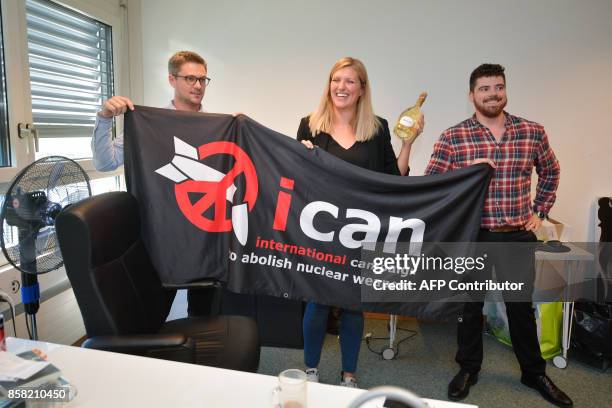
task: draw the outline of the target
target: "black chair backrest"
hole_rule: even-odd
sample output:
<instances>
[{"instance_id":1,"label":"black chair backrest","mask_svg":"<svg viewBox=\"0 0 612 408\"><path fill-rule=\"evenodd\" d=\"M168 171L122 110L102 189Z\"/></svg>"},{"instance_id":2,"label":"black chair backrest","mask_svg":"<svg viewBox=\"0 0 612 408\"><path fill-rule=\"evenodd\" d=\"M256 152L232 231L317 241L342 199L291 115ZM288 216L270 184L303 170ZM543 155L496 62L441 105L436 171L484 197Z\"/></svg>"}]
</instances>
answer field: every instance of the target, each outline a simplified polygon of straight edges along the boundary
<instances>
[{"instance_id":1,"label":"black chair backrest","mask_svg":"<svg viewBox=\"0 0 612 408\"><path fill-rule=\"evenodd\" d=\"M612 215L612 197L603 197L598 200L599 207L598 212L598 217L600 221L601 233L600 240L601 244L599 250L599 262L603 273L601 282L602 288L602 292L606 300L612 299Z\"/></svg>"},{"instance_id":2,"label":"black chair backrest","mask_svg":"<svg viewBox=\"0 0 612 408\"><path fill-rule=\"evenodd\" d=\"M85 325L88 336L156 333L166 319L174 294L164 290L140 237L140 222L138 204L134 197L125 192L111 192L89 198L67 208L56 219L56 230L67 274L73 288Z\"/></svg>"},{"instance_id":3,"label":"black chair backrest","mask_svg":"<svg viewBox=\"0 0 612 408\"><path fill-rule=\"evenodd\" d=\"M612 197L603 197L598 200L599 207L598 212L598 217L600 221L601 233L600 242L612 242Z\"/></svg>"}]
</instances>

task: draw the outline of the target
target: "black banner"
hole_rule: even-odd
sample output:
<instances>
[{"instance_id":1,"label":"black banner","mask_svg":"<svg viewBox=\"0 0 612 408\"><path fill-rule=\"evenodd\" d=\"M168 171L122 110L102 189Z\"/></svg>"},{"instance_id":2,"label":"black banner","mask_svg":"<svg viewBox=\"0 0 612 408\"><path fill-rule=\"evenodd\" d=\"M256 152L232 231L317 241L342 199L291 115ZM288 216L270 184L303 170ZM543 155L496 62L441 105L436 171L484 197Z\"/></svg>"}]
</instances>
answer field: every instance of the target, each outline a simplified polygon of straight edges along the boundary
<instances>
[{"instance_id":1,"label":"black banner","mask_svg":"<svg viewBox=\"0 0 612 408\"><path fill-rule=\"evenodd\" d=\"M412 255L419 255L422 242L475 242L480 225L481 211L492 170L487 164L480 164L442 175L406 177L387 175L363 169L340 160L320 149L309 150L294 139L273 131L245 116L192 113L138 106L125 117L125 171L129 190L138 200L141 208L143 239L162 281L167 284L189 283L204 278L215 278L226 283L231 291L313 301L345 308L392 312L398 314L435 316L430 305L399 302L361 303L362 271L372 267L363 259L362 249L375 250L390 257L404 248Z\"/></svg>"}]
</instances>

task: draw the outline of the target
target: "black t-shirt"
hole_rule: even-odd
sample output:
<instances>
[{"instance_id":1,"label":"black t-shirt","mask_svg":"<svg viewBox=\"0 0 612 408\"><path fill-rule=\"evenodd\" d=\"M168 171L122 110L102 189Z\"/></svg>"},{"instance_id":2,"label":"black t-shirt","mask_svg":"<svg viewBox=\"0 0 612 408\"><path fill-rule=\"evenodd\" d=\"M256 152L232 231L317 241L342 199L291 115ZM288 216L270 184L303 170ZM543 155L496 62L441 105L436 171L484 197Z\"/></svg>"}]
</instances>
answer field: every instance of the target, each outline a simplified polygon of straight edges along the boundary
<instances>
[{"instance_id":1,"label":"black t-shirt","mask_svg":"<svg viewBox=\"0 0 612 408\"><path fill-rule=\"evenodd\" d=\"M370 161L370 154L367 143L355 142L350 148L346 149L340 145L331 137L327 146L327 152L345 161L363 168L368 168Z\"/></svg>"},{"instance_id":2,"label":"black t-shirt","mask_svg":"<svg viewBox=\"0 0 612 408\"><path fill-rule=\"evenodd\" d=\"M389 174L400 175L397 165L397 159L393 150L387 121L379 117L381 126L375 136L370 140L363 142L355 142L349 149L345 149L336 142L330 134L322 132L313 137L309 128L309 117L306 117L301 120L297 135L297 141L307 140L331 154L341 159L357 166L375 171Z\"/></svg>"}]
</instances>

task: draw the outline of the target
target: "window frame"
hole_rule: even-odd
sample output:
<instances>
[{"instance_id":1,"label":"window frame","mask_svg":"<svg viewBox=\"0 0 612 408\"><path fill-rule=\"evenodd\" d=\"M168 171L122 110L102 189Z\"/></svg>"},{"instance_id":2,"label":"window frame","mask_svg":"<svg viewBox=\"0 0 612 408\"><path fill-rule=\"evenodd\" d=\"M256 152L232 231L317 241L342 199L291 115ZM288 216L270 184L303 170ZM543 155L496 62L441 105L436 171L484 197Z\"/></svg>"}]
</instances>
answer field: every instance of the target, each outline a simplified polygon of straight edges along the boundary
<instances>
[{"instance_id":1,"label":"window frame","mask_svg":"<svg viewBox=\"0 0 612 408\"><path fill-rule=\"evenodd\" d=\"M0 72L1 77L0 79L0 103L4 105L4 108L0 110L3 116L0 120L0 144L0 149L4 149L0 154L0 163L10 162L10 148L9 125L8 117L9 111L8 107L7 90L6 77L5 73L6 67L6 63L4 45L4 36L1 23L0 26ZM0 17L2 16L1 7L0 9Z\"/></svg>"},{"instance_id":2,"label":"window frame","mask_svg":"<svg viewBox=\"0 0 612 408\"><path fill-rule=\"evenodd\" d=\"M17 123L33 123L30 84L27 33L26 8L24 1L1 0L6 72L10 157L11 165L7 167L0 167L0 184L7 184L24 168L35 160L34 140L30 137L21 139L17 133ZM110 26L112 30L112 45L114 72L114 86L115 94L124 95L129 93L129 78L127 66L127 7L124 1L108 0L49 0ZM103 178L124 173L121 168L113 172L99 172L95 170L91 158L77 160L92 179ZM118 120L117 126L121 125Z\"/></svg>"}]
</instances>

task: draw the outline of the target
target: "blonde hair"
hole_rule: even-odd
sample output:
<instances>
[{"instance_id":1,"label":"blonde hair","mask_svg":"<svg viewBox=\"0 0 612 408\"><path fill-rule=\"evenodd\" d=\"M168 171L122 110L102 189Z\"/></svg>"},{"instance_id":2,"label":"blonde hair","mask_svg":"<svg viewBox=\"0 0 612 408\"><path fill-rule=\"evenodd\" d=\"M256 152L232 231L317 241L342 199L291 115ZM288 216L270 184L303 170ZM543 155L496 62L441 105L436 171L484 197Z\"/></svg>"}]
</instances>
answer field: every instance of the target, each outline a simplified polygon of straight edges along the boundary
<instances>
[{"instance_id":1,"label":"blonde hair","mask_svg":"<svg viewBox=\"0 0 612 408\"><path fill-rule=\"evenodd\" d=\"M191 62L203 65L206 70L207 68L207 64L205 60L198 54L194 52L190 51L178 51L169 58L168 65L168 73L171 75L178 75L179 72L183 64Z\"/></svg>"},{"instance_id":2,"label":"blonde hair","mask_svg":"<svg viewBox=\"0 0 612 408\"><path fill-rule=\"evenodd\" d=\"M356 135L356 140L360 142L369 140L374 137L381 125L380 121L374 114L371 99L371 93L366 69L363 63L359 59L348 57L344 57L337 61L332 68L328 77L320 103L316 111L310 115L309 126L312 135L316 136L317 134L322 132L331 133L333 122L333 104L330 93L330 84L333 76L338 70L349 67L355 70L359 78L363 92L357 103L356 114L352 124Z\"/></svg>"}]
</instances>

